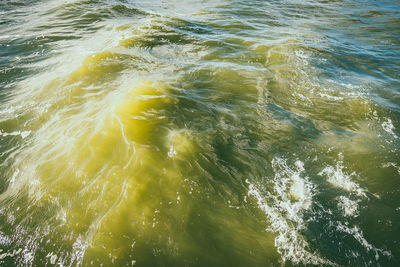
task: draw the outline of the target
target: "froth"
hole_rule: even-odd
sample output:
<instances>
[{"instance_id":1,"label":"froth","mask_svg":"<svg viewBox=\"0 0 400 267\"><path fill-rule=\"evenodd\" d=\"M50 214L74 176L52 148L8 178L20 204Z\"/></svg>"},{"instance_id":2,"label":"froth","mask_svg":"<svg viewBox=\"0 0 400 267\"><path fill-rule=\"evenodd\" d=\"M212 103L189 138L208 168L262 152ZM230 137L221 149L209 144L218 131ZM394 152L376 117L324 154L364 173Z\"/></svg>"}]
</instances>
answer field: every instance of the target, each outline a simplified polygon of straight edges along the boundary
<instances>
[{"instance_id":1,"label":"froth","mask_svg":"<svg viewBox=\"0 0 400 267\"><path fill-rule=\"evenodd\" d=\"M296 264L302 263L305 264L325 264L332 265L334 264L324 259L316 253L313 253L308 250L308 243L299 232L307 226L303 218L303 214L311 208L313 196L316 192L316 188L304 174L304 164L300 160L296 161L292 168L287 165L286 159L276 157L271 161L275 174L272 180L273 190L264 193L247 179L246 181L249 185L248 195L256 198L258 206L266 215L270 223L269 231L276 233L275 243L278 253L280 253L284 262L288 260Z\"/></svg>"},{"instance_id":2,"label":"froth","mask_svg":"<svg viewBox=\"0 0 400 267\"><path fill-rule=\"evenodd\" d=\"M355 201L348 198L344 196L340 196L339 198L338 196L338 208L343 211L344 216L348 216L355 217L359 215L358 206L358 201Z\"/></svg>"},{"instance_id":3,"label":"froth","mask_svg":"<svg viewBox=\"0 0 400 267\"><path fill-rule=\"evenodd\" d=\"M336 228L337 228L338 231L346 233L351 235L365 248L369 251L375 253L375 257L377 261L378 260L380 255L386 256L387 257L391 257L392 255L390 251L388 251L381 249L377 248L368 242L363 235L363 233L358 226L350 227L339 222Z\"/></svg>"},{"instance_id":4,"label":"froth","mask_svg":"<svg viewBox=\"0 0 400 267\"><path fill-rule=\"evenodd\" d=\"M383 122L382 125L381 124L383 130L391 135L395 138L399 138L398 137L394 132L395 128L393 124L391 119L389 118L387 118L386 121Z\"/></svg>"},{"instance_id":5,"label":"froth","mask_svg":"<svg viewBox=\"0 0 400 267\"><path fill-rule=\"evenodd\" d=\"M355 182L351 179L352 176L356 176L356 172L353 172L349 174L348 173L344 171L344 168L343 161L339 160L336 164L336 166L331 166L329 165L319 172L318 175L326 177L328 182L332 185L348 192L354 193L359 196L366 196L364 191L366 191L360 187L360 185Z\"/></svg>"}]
</instances>

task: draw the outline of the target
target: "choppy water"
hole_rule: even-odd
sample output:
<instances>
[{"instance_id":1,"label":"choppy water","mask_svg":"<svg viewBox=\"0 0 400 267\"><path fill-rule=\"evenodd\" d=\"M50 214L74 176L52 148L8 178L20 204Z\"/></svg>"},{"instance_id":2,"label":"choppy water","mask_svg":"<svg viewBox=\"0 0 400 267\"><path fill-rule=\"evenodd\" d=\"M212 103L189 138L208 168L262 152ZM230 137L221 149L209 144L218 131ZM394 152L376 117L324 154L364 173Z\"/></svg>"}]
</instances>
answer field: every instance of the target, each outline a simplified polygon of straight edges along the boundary
<instances>
[{"instance_id":1,"label":"choppy water","mask_svg":"<svg viewBox=\"0 0 400 267\"><path fill-rule=\"evenodd\" d=\"M45 0L37 1L7 0L0 3L0 264L6 266L99 265L132 266L285 266L298 265L367 266L398 266L400 262L400 6L399 1L303 1L291 0L261 1L249 0L183 1Z\"/></svg>"}]
</instances>

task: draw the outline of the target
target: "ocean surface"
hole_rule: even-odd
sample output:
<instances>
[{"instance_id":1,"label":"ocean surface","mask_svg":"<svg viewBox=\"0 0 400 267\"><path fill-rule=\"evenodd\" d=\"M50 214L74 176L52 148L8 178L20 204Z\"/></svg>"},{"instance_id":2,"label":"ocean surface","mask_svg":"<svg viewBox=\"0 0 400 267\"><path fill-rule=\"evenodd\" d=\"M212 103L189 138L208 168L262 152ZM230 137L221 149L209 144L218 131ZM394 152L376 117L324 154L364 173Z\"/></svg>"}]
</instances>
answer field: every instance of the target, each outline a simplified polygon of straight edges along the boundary
<instances>
[{"instance_id":1,"label":"ocean surface","mask_svg":"<svg viewBox=\"0 0 400 267\"><path fill-rule=\"evenodd\" d=\"M277 0L263 1L249 0L147 1L125 0L41 0L37 1L3 0L0 4L0 266L378 266L400 266L400 2L364 0Z\"/></svg>"}]
</instances>

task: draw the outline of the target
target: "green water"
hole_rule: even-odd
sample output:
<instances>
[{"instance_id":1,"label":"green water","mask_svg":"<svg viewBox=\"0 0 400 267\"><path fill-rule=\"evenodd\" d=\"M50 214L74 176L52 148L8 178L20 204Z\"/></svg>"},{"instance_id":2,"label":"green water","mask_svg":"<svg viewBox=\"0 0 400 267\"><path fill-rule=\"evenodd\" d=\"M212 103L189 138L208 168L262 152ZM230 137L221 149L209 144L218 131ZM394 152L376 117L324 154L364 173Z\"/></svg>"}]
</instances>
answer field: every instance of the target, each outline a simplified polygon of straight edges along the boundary
<instances>
[{"instance_id":1,"label":"green water","mask_svg":"<svg viewBox=\"0 0 400 267\"><path fill-rule=\"evenodd\" d=\"M283 1L229 0L203 1L69 0L13 1L0 1L0 266L304 266L399 266L400 259L400 6L398 1Z\"/></svg>"}]
</instances>

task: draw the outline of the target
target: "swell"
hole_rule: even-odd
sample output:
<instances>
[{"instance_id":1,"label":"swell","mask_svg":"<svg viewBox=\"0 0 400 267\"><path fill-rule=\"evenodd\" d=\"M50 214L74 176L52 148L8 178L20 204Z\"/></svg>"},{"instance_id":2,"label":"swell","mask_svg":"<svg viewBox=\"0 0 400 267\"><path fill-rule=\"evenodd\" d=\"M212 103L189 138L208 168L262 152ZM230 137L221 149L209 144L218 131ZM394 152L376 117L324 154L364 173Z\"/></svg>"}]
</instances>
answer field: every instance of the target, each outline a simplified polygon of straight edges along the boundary
<instances>
[{"instance_id":1,"label":"swell","mask_svg":"<svg viewBox=\"0 0 400 267\"><path fill-rule=\"evenodd\" d=\"M214 265L303 264L326 265L391 264L397 261L395 210L383 204L397 195L383 184L395 185L398 174L398 142L396 100L391 98L394 108L383 105L380 99L390 99L378 92L381 80L387 81L386 72L397 63L380 64L383 70L370 72L361 69L361 63L371 65L378 58L367 53L357 61L353 46L344 44L340 52L336 43L322 38L311 13L318 11L329 15L337 11L339 3L326 4L315 1L312 10L296 1L287 5L259 2L251 5L224 1L208 4L202 9L173 2L162 4L165 10L156 10L157 4L74 1L61 4L56 1L36 6L45 19L10 27L5 33L17 30L22 37L5 37L12 50L1 50L5 57L4 66L12 65L16 72L5 72L2 117L0 121L2 144L1 244L5 251L0 258L6 264L29 265L57 264L70 265L108 264L171 265ZM374 216L377 211L394 225L384 227L389 246L373 234ZM11 56L15 54L24 55L20 61Z\"/></svg>"}]
</instances>

